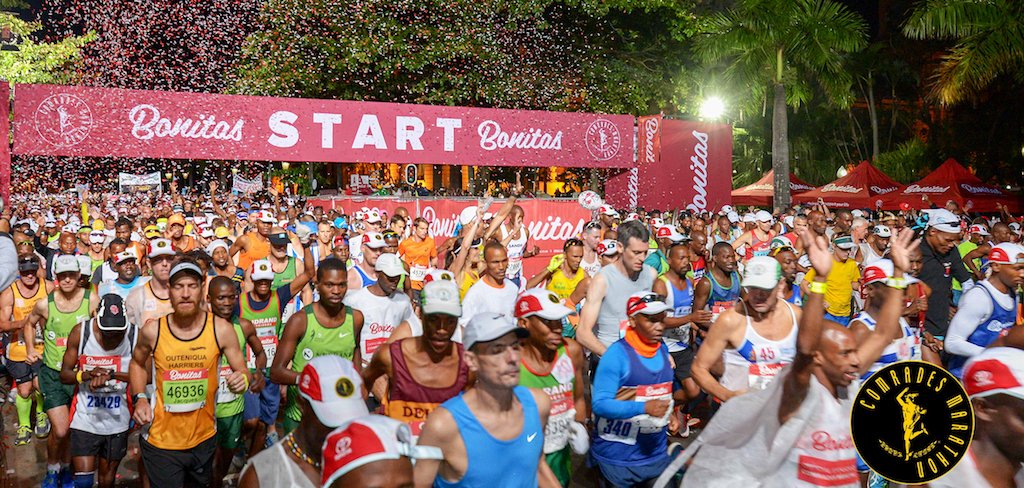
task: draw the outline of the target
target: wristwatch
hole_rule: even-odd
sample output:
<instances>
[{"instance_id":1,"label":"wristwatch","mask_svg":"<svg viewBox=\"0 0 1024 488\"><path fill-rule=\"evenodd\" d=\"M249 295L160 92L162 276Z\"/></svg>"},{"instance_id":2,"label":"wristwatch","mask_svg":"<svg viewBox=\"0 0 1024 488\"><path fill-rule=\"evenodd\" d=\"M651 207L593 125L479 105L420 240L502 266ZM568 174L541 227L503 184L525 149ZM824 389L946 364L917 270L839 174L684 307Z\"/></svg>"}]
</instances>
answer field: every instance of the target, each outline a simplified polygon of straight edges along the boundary
<instances>
[{"instance_id":1,"label":"wristwatch","mask_svg":"<svg viewBox=\"0 0 1024 488\"><path fill-rule=\"evenodd\" d=\"M140 393L132 395L132 400L133 404L137 404L140 399L144 399L149 400L148 395L145 393Z\"/></svg>"}]
</instances>

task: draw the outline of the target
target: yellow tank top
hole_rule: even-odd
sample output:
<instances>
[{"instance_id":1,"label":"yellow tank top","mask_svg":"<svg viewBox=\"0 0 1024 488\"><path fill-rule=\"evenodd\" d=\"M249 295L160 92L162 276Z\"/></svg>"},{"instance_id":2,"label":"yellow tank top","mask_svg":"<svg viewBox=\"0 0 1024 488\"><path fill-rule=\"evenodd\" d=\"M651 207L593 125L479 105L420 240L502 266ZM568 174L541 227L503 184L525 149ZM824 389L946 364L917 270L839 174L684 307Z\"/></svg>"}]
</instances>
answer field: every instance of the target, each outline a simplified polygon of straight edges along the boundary
<instances>
[{"instance_id":1,"label":"yellow tank top","mask_svg":"<svg viewBox=\"0 0 1024 488\"><path fill-rule=\"evenodd\" d=\"M564 300L569 298L578 284L587 275L582 268L578 268L575 276L570 278L565 275L560 267L556 272L552 274L546 288L556 294L559 298Z\"/></svg>"},{"instance_id":2,"label":"yellow tank top","mask_svg":"<svg viewBox=\"0 0 1024 488\"><path fill-rule=\"evenodd\" d=\"M36 293L32 296L24 297L16 281L11 287L14 297L12 320L15 321L23 320L29 316L37 301L46 297L46 289L43 283L39 283ZM27 358L27 352L24 340L21 336L21 330L19 329L12 332L12 341L9 346L7 356L10 361L25 361ZM35 344L36 351L41 355L43 351L43 338L38 328Z\"/></svg>"},{"instance_id":3,"label":"yellow tank top","mask_svg":"<svg viewBox=\"0 0 1024 488\"><path fill-rule=\"evenodd\" d=\"M459 287L460 297L460 302L464 299L466 294L471 287L479 280L479 276L476 272L468 271L464 271L462 282Z\"/></svg>"},{"instance_id":4,"label":"yellow tank top","mask_svg":"<svg viewBox=\"0 0 1024 488\"><path fill-rule=\"evenodd\" d=\"M249 232L244 235L248 236L248 250L240 253L238 259L237 266L244 270L248 270L253 261L267 258L270 252L270 245L268 240L264 239L256 233Z\"/></svg>"},{"instance_id":5,"label":"yellow tank top","mask_svg":"<svg viewBox=\"0 0 1024 488\"><path fill-rule=\"evenodd\" d=\"M161 449L178 450L191 449L216 434L215 417L215 398L218 382L218 367L220 355L220 348L216 338L212 314L207 313L203 328L197 337L190 340L182 340L174 335L168 325L168 315L159 319L159 330L153 353L153 361L155 372L155 398L152 404L154 416L147 440L153 446Z\"/></svg>"}]
</instances>

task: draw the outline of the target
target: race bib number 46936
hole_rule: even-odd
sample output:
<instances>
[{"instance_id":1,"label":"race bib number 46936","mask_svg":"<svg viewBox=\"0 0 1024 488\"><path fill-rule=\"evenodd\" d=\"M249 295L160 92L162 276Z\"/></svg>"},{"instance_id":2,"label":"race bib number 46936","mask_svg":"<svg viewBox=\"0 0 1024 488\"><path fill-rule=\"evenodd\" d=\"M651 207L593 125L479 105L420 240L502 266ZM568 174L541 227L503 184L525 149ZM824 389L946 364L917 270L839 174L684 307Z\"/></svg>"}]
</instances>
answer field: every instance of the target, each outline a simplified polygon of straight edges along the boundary
<instances>
[{"instance_id":1,"label":"race bib number 46936","mask_svg":"<svg viewBox=\"0 0 1024 488\"><path fill-rule=\"evenodd\" d=\"M198 410L206 404L209 372L203 369L187 370L172 369L164 372L161 393L166 412L188 412Z\"/></svg>"}]
</instances>

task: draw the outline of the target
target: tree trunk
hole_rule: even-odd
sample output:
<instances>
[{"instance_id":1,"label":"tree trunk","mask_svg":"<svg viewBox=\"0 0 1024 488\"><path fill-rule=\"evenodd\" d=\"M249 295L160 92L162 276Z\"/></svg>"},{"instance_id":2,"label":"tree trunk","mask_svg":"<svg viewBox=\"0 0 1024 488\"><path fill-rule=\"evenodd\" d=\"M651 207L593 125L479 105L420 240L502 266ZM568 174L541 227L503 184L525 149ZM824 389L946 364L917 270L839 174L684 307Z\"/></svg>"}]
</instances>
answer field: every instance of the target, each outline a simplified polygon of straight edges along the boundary
<instances>
[{"instance_id":1,"label":"tree trunk","mask_svg":"<svg viewBox=\"0 0 1024 488\"><path fill-rule=\"evenodd\" d=\"M867 88L868 110L870 119L872 135L872 162L876 164L880 153L879 136L879 124L877 110L875 103L875 99L873 91L873 79L869 73L867 80Z\"/></svg>"},{"instance_id":2,"label":"tree trunk","mask_svg":"<svg viewBox=\"0 0 1024 488\"><path fill-rule=\"evenodd\" d=\"M781 83L776 83L773 88L772 147L772 167L774 171L774 209L779 212L789 207L791 203L791 198L789 180L790 166L788 136L788 123L785 86Z\"/></svg>"}]
</instances>

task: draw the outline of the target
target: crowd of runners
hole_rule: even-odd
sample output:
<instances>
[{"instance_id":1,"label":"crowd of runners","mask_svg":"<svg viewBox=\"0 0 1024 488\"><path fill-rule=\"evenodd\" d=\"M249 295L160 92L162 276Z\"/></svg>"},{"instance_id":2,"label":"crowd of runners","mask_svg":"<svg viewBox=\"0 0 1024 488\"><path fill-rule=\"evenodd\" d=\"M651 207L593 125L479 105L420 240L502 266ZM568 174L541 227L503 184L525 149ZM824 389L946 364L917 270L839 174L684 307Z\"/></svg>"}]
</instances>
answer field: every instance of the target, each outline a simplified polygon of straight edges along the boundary
<instances>
[{"instance_id":1,"label":"crowd of runners","mask_svg":"<svg viewBox=\"0 0 1024 488\"><path fill-rule=\"evenodd\" d=\"M109 487L128 452L129 434L139 429L140 480L145 487L222 486L225 479L241 487L546 487L569 486L581 464L600 486L885 486L860 459L850 439L849 406L860 382L894 361L923 360L943 367L961 379L975 407L977 426L968 456L933 487L1024 486L1024 342L1019 295L1024 273L1020 223L1013 215L970 215L953 205L916 211L832 210L820 204L777 212L724 208L702 213L600 207L558 254L538 256L515 192L503 203L467 211L455 236L430 236L430 223L400 207L391 216L372 210L346 214L275 194L229 195L212 185L209 192L153 197L100 194L14 197L0 221L0 329L4 335L4 382L13 383L18 427L11 449L46 442L45 487ZM547 261L538 273L528 273L524 259Z\"/></svg>"}]
</instances>

